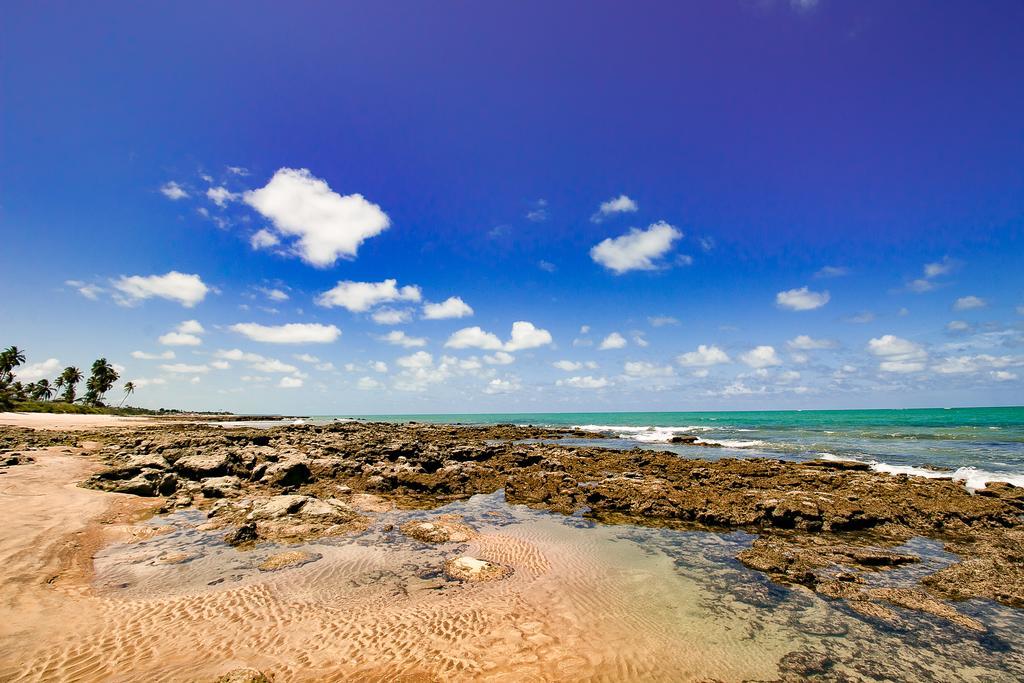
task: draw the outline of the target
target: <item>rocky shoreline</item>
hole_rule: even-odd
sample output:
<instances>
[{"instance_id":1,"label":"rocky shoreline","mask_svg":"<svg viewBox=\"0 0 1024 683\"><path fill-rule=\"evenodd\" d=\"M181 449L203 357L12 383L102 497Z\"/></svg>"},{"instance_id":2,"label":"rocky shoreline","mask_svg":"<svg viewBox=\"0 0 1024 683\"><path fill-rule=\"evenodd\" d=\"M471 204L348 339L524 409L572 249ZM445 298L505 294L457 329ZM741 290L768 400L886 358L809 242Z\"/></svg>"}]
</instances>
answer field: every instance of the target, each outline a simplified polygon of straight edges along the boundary
<instances>
[{"instance_id":1,"label":"rocky shoreline","mask_svg":"<svg viewBox=\"0 0 1024 683\"><path fill-rule=\"evenodd\" d=\"M477 494L504 490L507 502L567 515L582 515L603 523L711 530L740 529L759 535L751 547L738 555L739 561L781 583L805 586L826 597L843 600L862 616L898 626L901 618L892 606L928 612L974 632L985 626L956 610L955 601L981 597L1014 607L1024 608L1024 489L998 483L972 494L957 482L875 473L860 463L821 461L797 463L766 459L711 461L640 449L624 450L564 445L558 439L601 437L582 431L506 425L484 427L358 422L324 425L287 425L264 429L175 424L66 433L0 428L0 455L9 467L30 460L17 454L29 448L95 441L106 469L81 484L88 488L164 499L163 511L194 507L207 511L209 528L223 528L227 542L243 547L264 541L291 542L363 530L377 512L391 507L429 509ZM960 561L922 578L918 587L885 586L885 571L921 561L898 547L918 535L940 540ZM402 531L430 542L456 542L474 533L456 520L439 519L436 525ZM453 576L501 580L506 571L473 558L461 558L449 568Z\"/></svg>"}]
</instances>

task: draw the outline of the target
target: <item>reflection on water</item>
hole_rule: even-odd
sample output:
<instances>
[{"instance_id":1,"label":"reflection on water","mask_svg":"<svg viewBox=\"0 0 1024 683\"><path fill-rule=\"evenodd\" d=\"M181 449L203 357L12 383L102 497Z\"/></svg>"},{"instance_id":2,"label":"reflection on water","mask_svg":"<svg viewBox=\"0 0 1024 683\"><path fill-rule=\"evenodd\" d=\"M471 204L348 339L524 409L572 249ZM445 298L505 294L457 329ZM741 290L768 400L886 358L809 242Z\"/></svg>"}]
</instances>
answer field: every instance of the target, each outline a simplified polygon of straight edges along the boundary
<instances>
[{"instance_id":1,"label":"reflection on water","mask_svg":"<svg viewBox=\"0 0 1024 683\"><path fill-rule=\"evenodd\" d=\"M320 555L319 560L295 569L261 573L257 565L283 548L268 544L243 553L221 542L222 532L196 530L206 517L196 512L177 512L157 522L170 529L145 541L108 548L96 558L96 586L102 598L113 601L157 601L167 605L187 595L190 609L227 610L234 622L262 623L258 663L284 680L326 678L339 672L387 679L385 671L425 673L441 677L504 680L734 680L779 678L835 680L945 680L1012 681L1024 678L1024 613L979 600L959 607L985 624L990 633L978 636L929 615L897 609L907 625L897 630L858 616L843 605L801 588L780 587L733 559L755 537L741 532L725 534L600 525L580 517L566 517L506 504L501 492L452 504L433 512L401 511L380 514L365 533L290 547ZM396 528L405 521L430 517L439 512L459 514L481 534L468 543L431 546L406 538ZM516 574L503 582L468 585L446 579L441 570L444 560L465 553L513 566ZM932 541L915 538L907 547L925 560L884 575L887 584L913 585L919 577L954 560Z\"/></svg>"}]
</instances>

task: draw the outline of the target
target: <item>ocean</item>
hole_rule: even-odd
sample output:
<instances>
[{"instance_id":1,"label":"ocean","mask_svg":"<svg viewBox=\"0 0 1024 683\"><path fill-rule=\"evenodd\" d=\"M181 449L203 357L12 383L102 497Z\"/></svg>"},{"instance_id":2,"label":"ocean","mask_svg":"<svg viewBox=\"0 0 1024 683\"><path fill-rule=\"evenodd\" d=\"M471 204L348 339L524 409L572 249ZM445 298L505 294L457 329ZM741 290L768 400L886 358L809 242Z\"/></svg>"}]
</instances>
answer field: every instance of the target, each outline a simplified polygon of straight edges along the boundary
<instances>
[{"instance_id":1,"label":"ocean","mask_svg":"<svg viewBox=\"0 0 1024 683\"><path fill-rule=\"evenodd\" d=\"M366 420L478 424L510 423L581 428L606 434L608 438L597 440L570 440L578 444L622 448L642 447L670 451L684 457L716 458L727 457L769 457L796 461L820 458L864 461L880 472L962 480L968 488L977 489L992 481L1006 481L1024 487L1024 407L992 407L935 409L711 412L513 413L470 414L350 415L317 416L310 420L316 422L357 417ZM670 443L672 437L685 434L698 436L702 442L718 447L706 448Z\"/></svg>"}]
</instances>

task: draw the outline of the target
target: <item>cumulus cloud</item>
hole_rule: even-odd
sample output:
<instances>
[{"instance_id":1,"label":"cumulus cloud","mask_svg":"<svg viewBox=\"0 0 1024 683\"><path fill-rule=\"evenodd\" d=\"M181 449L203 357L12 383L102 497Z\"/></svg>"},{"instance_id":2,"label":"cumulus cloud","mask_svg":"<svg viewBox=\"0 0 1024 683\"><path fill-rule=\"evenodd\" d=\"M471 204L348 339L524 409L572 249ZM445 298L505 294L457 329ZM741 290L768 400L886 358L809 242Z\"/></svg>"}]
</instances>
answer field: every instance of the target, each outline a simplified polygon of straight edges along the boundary
<instances>
[{"instance_id":1,"label":"cumulus cloud","mask_svg":"<svg viewBox=\"0 0 1024 683\"><path fill-rule=\"evenodd\" d=\"M928 263L924 265L923 270L924 276L929 279L943 276L952 273L958 263L947 256L938 262Z\"/></svg>"},{"instance_id":2,"label":"cumulus cloud","mask_svg":"<svg viewBox=\"0 0 1024 683\"><path fill-rule=\"evenodd\" d=\"M239 196L231 192L221 185L220 187L212 187L207 190L206 195L208 199L209 199L219 207L224 208L228 202L235 200Z\"/></svg>"},{"instance_id":3,"label":"cumulus cloud","mask_svg":"<svg viewBox=\"0 0 1024 683\"><path fill-rule=\"evenodd\" d=\"M193 319L184 321L176 327L175 331L185 334L201 334L205 332L205 330L201 324L196 320Z\"/></svg>"},{"instance_id":4,"label":"cumulus cloud","mask_svg":"<svg viewBox=\"0 0 1024 683\"><path fill-rule=\"evenodd\" d=\"M813 338L808 335L799 335L786 343L791 349L798 350L815 350L836 348L837 344L835 341L826 339L817 339Z\"/></svg>"},{"instance_id":5,"label":"cumulus cloud","mask_svg":"<svg viewBox=\"0 0 1024 683\"><path fill-rule=\"evenodd\" d=\"M177 374L200 374L207 373L210 369L207 365L203 364L199 365L193 364L178 363L174 364L163 364L159 367L164 371Z\"/></svg>"},{"instance_id":6,"label":"cumulus cloud","mask_svg":"<svg viewBox=\"0 0 1024 683\"><path fill-rule=\"evenodd\" d=\"M250 238L250 244L252 248L257 250L270 248L279 244L280 240L274 233L267 229L263 228L255 232Z\"/></svg>"},{"instance_id":7,"label":"cumulus cloud","mask_svg":"<svg viewBox=\"0 0 1024 683\"><path fill-rule=\"evenodd\" d=\"M567 360L560 360L552 363L552 366L560 370L567 372L577 371L585 367L589 369L598 369L598 364L593 361L582 362Z\"/></svg>"},{"instance_id":8,"label":"cumulus cloud","mask_svg":"<svg viewBox=\"0 0 1024 683\"><path fill-rule=\"evenodd\" d=\"M268 299L275 302L282 302L290 299L288 293L278 288L257 287L256 290L262 293Z\"/></svg>"},{"instance_id":9,"label":"cumulus cloud","mask_svg":"<svg viewBox=\"0 0 1024 683\"><path fill-rule=\"evenodd\" d=\"M616 238L608 238L595 245L590 251L591 259L618 275L634 270L652 270L657 268L656 260L663 256L671 249L674 242L682 237L682 233L674 227L662 221L651 225L645 230L633 228L626 234Z\"/></svg>"},{"instance_id":10,"label":"cumulus cloud","mask_svg":"<svg viewBox=\"0 0 1024 683\"><path fill-rule=\"evenodd\" d=\"M49 358L41 362L22 365L15 368L14 373L18 380L24 382L32 382L55 375L61 368L61 362L56 358Z\"/></svg>"},{"instance_id":11,"label":"cumulus cloud","mask_svg":"<svg viewBox=\"0 0 1024 683\"><path fill-rule=\"evenodd\" d=\"M176 182L170 181L161 186L160 191L164 196L172 200L178 200L189 197L188 193Z\"/></svg>"},{"instance_id":12,"label":"cumulus cloud","mask_svg":"<svg viewBox=\"0 0 1024 683\"><path fill-rule=\"evenodd\" d=\"M65 284L74 288L83 296L91 300L97 300L99 295L105 291L103 288L93 284L88 284L84 282L76 280L66 280Z\"/></svg>"},{"instance_id":13,"label":"cumulus cloud","mask_svg":"<svg viewBox=\"0 0 1024 683\"><path fill-rule=\"evenodd\" d=\"M134 351L130 354L133 358L141 360L171 360L175 358L175 354L174 351L169 350L158 354L140 351Z\"/></svg>"},{"instance_id":14,"label":"cumulus cloud","mask_svg":"<svg viewBox=\"0 0 1024 683\"><path fill-rule=\"evenodd\" d=\"M297 238L293 245L294 251L306 262L317 267L330 267L340 258L354 258L360 246L364 241L381 233L390 226L390 219L379 206L365 199L361 194L341 195L331 189L325 181L315 177L306 169L280 168L264 188L244 193L244 201L269 220L280 235Z\"/></svg>"},{"instance_id":15,"label":"cumulus cloud","mask_svg":"<svg viewBox=\"0 0 1024 683\"><path fill-rule=\"evenodd\" d=\"M312 343L330 343L336 341L341 334L341 330L333 325L325 325L314 323L292 323L275 326L267 326L255 323L238 323L228 328L256 342L283 344Z\"/></svg>"},{"instance_id":16,"label":"cumulus cloud","mask_svg":"<svg viewBox=\"0 0 1024 683\"><path fill-rule=\"evenodd\" d=\"M612 332L602 340L598 347L599 350L611 350L624 348L628 342L619 332Z\"/></svg>"},{"instance_id":17,"label":"cumulus cloud","mask_svg":"<svg viewBox=\"0 0 1024 683\"><path fill-rule=\"evenodd\" d=\"M403 346L408 349L427 345L427 340L422 337L411 337L401 330L393 330L382 337L378 337L381 341L398 346Z\"/></svg>"},{"instance_id":18,"label":"cumulus cloud","mask_svg":"<svg viewBox=\"0 0 1024 683\"><path fill-rule=\"evenodd\" d=\"M364 376L359 379L356 386L361 390L373 390L381 388L383 385L377 380L368 376Z\"/></svg>"},{"instance_id":19,"label":"cumulus cloud","mask_svg":"<svg viewBox=\"0 0 1024 683\"><path fill-rule=\"evenodd\" d=\"M634 361L632 362L626 362L624 366L624 373L628 376L634 378L644 378L667 377L673 376L675 372L671 366L659 366L650 362Z\"/></svg>"},{"instance_id":20,"label":"cumulus cloud","mask_svg":"<svg viewBox=\"0 0 1024 683\"><path fill-rule=\"evenodd\" d=\"M1002 382L1003 381L1012 381L1018 379L1018 375L1015 373L1007 371L994 371L989 374L993 380Z\"/></svg>"},{"instance_id":21,"label":"cumulus cloud","mask_svg":"<svg viewBox=\"0 0 1024 683\"><path fill-rule=\"evenodd\" d=\"M950 332L965 332L970 330L971 326L966 321L960 320L953 320L946 325L946 329Z\"/></svg>"},{"instance_id":22,"label":"cumulus cloud","mask_svg":"<svg viewBox=\"0 0 1024 683\"><path fill-rule=\"evenodd\" d=\"M141 276L124 276L113 282L113 286L120 293L115 296L121 305L133 305L140 301L156 297L178 302L188 309L203 301L210 288L202 281L199 275L172 271L163 275Z\"/></svg>"},{"instance_id":23,"label":"cumulus cloud","mask_svg":"<svg viewBox=\"0 0 1024 683\"><path fill-rule=\"evenodd\" d=\"M288 389L301 388L303 385L303 379L296 377L282 377L277 386L283 389Z\"/></svg>"},{"instance_id":24,"label":"cumulus cloud","mask_svg":"<svg viewBox=\"0 0 1024 683\"><path fill-rule=\"evenodd\" d=\"M881 337L869 339L868 351L880 359L880 369L885 372L896 373L907 373L918 372L924 369L928 356L926 351L919 345L913 342L887 333Z\"/></svg>"},{"instance_id":25,"label":"cumulus cloud","mask_svg":"<svg viewBox=\"0 0 1024 683\"><path fill-rule=\"evenodd\" d=\"M433 356L429 352L423 351L419 351L407 356L400 357L395 361L398 366L408 369L425 368L433 365Z\"/></svg>"},{"instance_id":26,"label":"cumulus cloud","mask_svg":"<svg viewBox=\"0 0 1024 683\"><path fill-rule=\"evenodd\" d=\"M954 310L961 311L983 308L987 306L987 302L985 299L972 295L957 298L953 305Z\"/></svg>"},{"instance_id":27,"label":"cumulus cloud","mask_svg":"<svg viewBox=\"0 0 1024 683\"><path fill-rule=\"evenodd\" d=\"M494 378L488 382L484 389L484 393L491 394L495 394L512 393L518 391L522 388L521 384L515 380Z\"/></svg>"},{"instance_id":28,"label":"cumulus cloud","mask_svg":"<svg viewBox=\"0 0 1024 683\"><path fill-rule=\"evenodd\" d=\"M498 351L493 354L483 356L484 362L491 365L505 365L513 363L515 361L515 357L510 354L503 351Z\"/></svg>"},{"instance_id":29,"label":"cumulus cloud","mask_svg":"<svg viewBox=\"0 0 1024 683\"><path fill-rule=\"evenodd\" d=\"M965 355L945 358L934 366L935 371L944 374L972 374L987 370L993 370L1024 365L1024 356L1014 356L1008 355L996 356L989 354L978 354L976 355Z\"/></svg>"},{"instance_id":30,"label":"cumulus cloud","mask_svg":"<svg viewBox=\"0 0 1024 683\"><path fill-rule=\"evenodd\" d=\"M422 295L419 287L414 285L405 286L398 288L396 279L387 279L380 282L365 282L341 281L332 289L319 295L316 300L317 305L328 307L341 307L356 313L364 312L377 305L383 303L398 301L409 301L416 302L420 301Z\"/></svg>"},{"instance_id":31,"label":"cumulus cloud","mask_svg":"<svg viewBox=\"0 0 1024 683\"><path fill-rule=\"evenodd\" d=\"M686 367L709 367L720 364L725 364L731 362L728 354L718 347L714 345L707 345L701 344L695 351L687 352L680 355L676 358L676 362L680 365Z\"/></svg>"},{"instance_id":32,"label":"cumulus cloud","mask_svg":"<svg viewBox=\"0 0 1024 683\"><path fill-rule=\"evenodd\" d=\"M767 345L760 345L739 356L740 360L747 365L753 368L758 369L781 365L782 361L777 355L773 346Z\"/></svg>"},{"instance_id":33,"label":"cumulus cloud","mask_svg":"<svg viewBox=\"0 0 1024 683\"><path fill-rule=\"evenodd\" d=\"M459 297L453 296L440 303L426 303L423 308L423 317L426 319L442 319L461 318L473 315L474 310Z\"/></svg>"},{"instance_id":34,"label":"cumulus cloud","mask_svg":"<svg viewBox=\"0 0 1024 683\"><path fill-rule=\"evenodd\" d=\"M182 333L178 332L170 332L160 336L158 340L160 344L170 346L197 346L202 344L201 338L193 334Z\"/></svg>"},{"instance_id":35,"label":"cumulus cloud","mask_svg":"<svg viewBox=\"0 0 1024 683\"><path fill-rule=\"evenodd\" d=\"M137 390L153 385L162 385L166 384L166 380L163 378L136 378L131 380Z\"/></svg>"},{"instance_id":36,"label":"cumulus cloud","mask_svg":"<svg viewBox=\"0 0 1024 683\"><path fill-rule=\"evenodd\" d=\"M670 316L654 316L648 318L648 322L654 327L661 327L671 325L679 325L679 320Z\"/></svg>"},{"instance_id":37,"label":"cumulus cloud","mask_svg":"<svg viewBox=\"0 0 1024 683\"><path fill-rule=\"evenodd\" d=\"M390 325L401 324L407 322L411 319L411 314L408 310L403 310L387 308L383 308L374 312L371 317L375 323L383 325Z\"/></svg>"},{"instance_id":38,"label":"cumulus cloud","mask_svg":"<svg viewBox=\"0 0 1024 683\"><path fill-rule=\"evenodd\" d=\"M625 194L619 196L601 203L597 211L591 218L593 222L598 223L613 215L623 213L632 213L638 211L638 206L636 202Z\"/></svg>"},{"instance_id":39,"label":"cumulus cloud","mask_svg":"<svg viewBox=\"0 0 1024 683\"><path fill-rule=\"evenodd\" d=\"M820 292L811 291L807 286L801 288L777 292L776 303L780 307L795 311L804 311L817 309L827 304L830 299L830 294L828 291Z\"/></svg>"},{"instance_id":40,"label":"cumulus cloud","mask_svg":"<svg viewBox=\"0 0 1024 683\"><path fill-rule=\"evenodd\" d=\"M576 376L555 382L557 386L565 386L582 389L598 389L606 387L610 385L609 379L602 377L595 377L589 375L585 376Z\"/></svg>"},{"instance_id":41,"label":"cumulus cloud","mask_svg":"<svg viewBox=\"0 0 1024 683\"><path fill-rule=\"evenodd\" d=\"M542 346L552 343L552 336L548 331L537 327L529 321L515 321L512 326L510 340L504 343L493 333L487 332L478 326L464 328L453 333L445 344L445 347L458 349L471 348L478 348L484 350L513 352Z\"/></svg>"}]
</instances>

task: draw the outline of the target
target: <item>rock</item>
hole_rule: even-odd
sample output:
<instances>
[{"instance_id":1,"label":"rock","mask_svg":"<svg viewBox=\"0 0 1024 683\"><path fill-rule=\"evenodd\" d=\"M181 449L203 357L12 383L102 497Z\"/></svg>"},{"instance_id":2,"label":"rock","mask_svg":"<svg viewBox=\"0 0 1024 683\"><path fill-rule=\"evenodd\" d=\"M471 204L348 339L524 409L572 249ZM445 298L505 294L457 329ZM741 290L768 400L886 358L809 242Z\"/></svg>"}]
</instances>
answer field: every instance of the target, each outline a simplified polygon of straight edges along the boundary
<instances>
[{"instance_id":1,"label":"rock","mask_svg":"<svg viewBox=\"0 0 1024 683\"><path fill-rule=\"evenodd\" d=\"M248 519L252 520L269 519L278 519L287 515L298 512L308 501L313 500L311 497L303 495L279 495L271 498L248 514Z\"/></svg>"},{"instance_id":2,"label":"rock","mask_svg":"<svg viewBox=\"0 0 1024 683\"><path fill-rule=\"evenodd\" d=\"M201 490L203 495L209 498L221 498L234 496L239 494L241 490L241 483L238 477L231 475L226 476L215 477L202 480L201 485Z\"/></svg>"},{"instance_id":3,"label":"rock","mask_svg":"<svg viewBox=\"0 0 1024 683\"><path fill-rule=\"evenodd\" d=\"M219 677L215 683L273 683L273 679L258 670L250 668L242 668L233 670Z\"/></svg>"},{"instance_id":4,"label":"rock","mask_svg":"<svg viewBox=\"0 0 1024 683\"><path fill-rule=\"evenodd\" d=\"M310 480L311 474L309 467L305 459L288 459L283 461L267 465L259 481L269 485L282 488L292 488L302 485Z\"/></svg>"},{"instance_id":5,"label":"rock","mask_svg":"<svg viewBox=\"0 0 1024 683\"><path fill-rule=\"evenodd\" d=\"M322 554L302 551L286 551L268 557L265 561L258 565L258 569L262 571L274 571L291 568L295 568L318 560L322 558Z\"/></svg>"},{"instance_id":6,"label":"rock","mask_svg":"<svg viewBox=\"0 0 1024 683\"><path fill-rule=\"evenodd\" d=\"M825 674L832 668L833 663L826 655L820 652L809 650L791 652L782 657L778 665L784 681L795 680L802 681Z\"/></svg>"},{"instance_id":7,"label":"rock","mask_svg":"<svg viewBox=\"0 0 1024 683\"><path fill-rule=\"evenodd\" d=\"M234 531L228 534L224 537L224 541L230 545L235 546L239 546L254 543L258 540L258 531L255 523L250 522L240 526Z\"/></svg>"},{"instance_id":8,"label":"rock","mask_svg":"<svg viewBox=\"0 0 1024 683\"><path fill-rule=\"evenodd\" d=\"M125 463L127 467L131 467L141 469L148 469L165 470L169 468L169 464L165 458L159 455L155 454L142 453L128 456Z\"/></svg>"},{"instance_id":9,"label":"rock","mask_svg":"<svg viewBox=\"0 0 1024 683\"><path fill-rule=\"evenodd\" d=\"M433 543L463 543L469 540L475 533L473 529L464 524L448 519L439 518L433 521L411 521L404 524L400 527L400 531L406 535L422 542Z\"/></svg>"},{"instance_id":10,"label":"rock","mask_svg":"<svg viewBox=\"0 0 1024 683\"><path fill-rule=\"evenodd\" d=\"M669 443L676 444L692 444L697 443L698 437L690 435L677 435L669 438Z\"/></svg>"},{"instance_id":11,"label":"rock","mask_svg":"<svg viewBox=\"0 0 1024 683\"><path fill-rule=\"evenodd\" d=\"M485 582L505 579L513 574L512 568L507 566L480 559L466 556L445 561L444 572L450 578L467 582Z\"/></svg>"},{"instance_id":12,"label":"rock","mask_svg":"<svg viewBox=\"0 0 1024 683\"><path fill-rule=\"evenodd\" d=\"M214 452L205 454L182 457L175 461L174 468L181 475L194 480L228 475L228 454L223 452Z\"/></svg>"}]
</instances>

